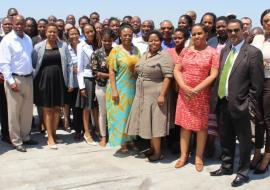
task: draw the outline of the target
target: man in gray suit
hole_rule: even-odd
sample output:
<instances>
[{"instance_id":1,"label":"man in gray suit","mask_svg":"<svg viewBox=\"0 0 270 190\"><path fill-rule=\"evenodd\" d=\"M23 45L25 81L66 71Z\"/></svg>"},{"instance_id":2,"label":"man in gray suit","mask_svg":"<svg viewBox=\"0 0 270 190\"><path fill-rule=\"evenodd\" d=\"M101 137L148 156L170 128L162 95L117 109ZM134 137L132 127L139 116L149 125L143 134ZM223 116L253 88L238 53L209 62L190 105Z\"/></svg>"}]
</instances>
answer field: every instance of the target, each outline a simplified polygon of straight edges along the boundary
<instances>
[{"instance_id":1,"label":"man in gray suit","mask_svg":"<svg viewBox=\"0 0 270 190\"><path fill-rule=\"evenodd\" d=\"M261 51L245 42L243 34L243 25L241 21L236 19L232 19L228 23L227 31L230 42L221 52L220 61L220 74L218 80L216 81L215 96L217 101L216 108L218 119L218 123L220 131L220 137L222 154L221 158L222 162L221 167L217 170L209 173L213 176L231 175L233 172L234 158L235 154L236 136L239 142L240 160L236 177L231 184L234 187L240 186L249 181L249 177L248 176L251 152L251 133L249 109L253 103L257 101L261 93L264 79L263 64L263 59Z\"/></svg>"}]
</instances>

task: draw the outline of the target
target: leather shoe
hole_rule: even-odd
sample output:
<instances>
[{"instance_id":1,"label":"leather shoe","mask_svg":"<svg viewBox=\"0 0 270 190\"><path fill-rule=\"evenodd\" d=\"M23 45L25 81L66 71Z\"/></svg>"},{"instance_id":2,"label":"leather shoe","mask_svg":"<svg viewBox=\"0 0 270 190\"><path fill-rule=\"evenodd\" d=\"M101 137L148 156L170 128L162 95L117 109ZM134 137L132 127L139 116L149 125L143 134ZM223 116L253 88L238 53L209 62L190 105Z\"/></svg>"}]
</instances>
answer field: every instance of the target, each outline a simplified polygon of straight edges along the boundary
<instances>
[{"instance_id":1,"label":"leather shoe","mask_svg":"<svg viewBox=\"0 0 270 190\"><path fill-rule=\"evenodd\" d=\"M24 145L37 145L38 143L38 142L30 139L30 140L23 142Z\"/></svg>"},{"instance_id":2,"label":"leather shoe","mask_svg":"<svg viewBox=\"0 0 270 190\"><path fill-rule=\"evenodd\" d=\"M22 152L27 152L25 147L23 145L19 145L15 147L17 151Z\"/></svg>"},{"instance_id":3,"label":"leather shoe","mask_svg":"<svg viewBox=\"0 0 270 190\"><path fill-rule=\"evenodd\" d=\"M236 177L231 184L232 187L238 187L244 184L244 183L248 183L249 181L249 177L240 175L237 175Z\"/></svg>"},{"instance_id":4,"label":"leather shoe","mask_svg":"<svg viewBox=\"0 0 270 190\"><path fill-rule=\"evenodd\" d=\"M228 175L232 175L233 173L233 171L222 169L224 168L219 168L218 170L211 172L210 171L210 176L219 176Z\"/></svg>"}]
</instances>

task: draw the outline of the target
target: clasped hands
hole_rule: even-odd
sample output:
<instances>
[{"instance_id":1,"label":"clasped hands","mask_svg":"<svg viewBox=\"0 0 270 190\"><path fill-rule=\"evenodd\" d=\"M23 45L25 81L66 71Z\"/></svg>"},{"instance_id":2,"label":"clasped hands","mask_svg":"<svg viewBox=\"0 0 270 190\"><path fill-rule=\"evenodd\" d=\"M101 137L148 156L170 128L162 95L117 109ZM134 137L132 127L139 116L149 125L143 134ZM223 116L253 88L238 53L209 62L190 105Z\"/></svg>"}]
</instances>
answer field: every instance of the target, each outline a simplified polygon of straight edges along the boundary
<instances>
[{"instance_id":1,"label":"clasped hands","mask_svg":"<svg viewBox=\"0 0 270 190\"><path fill-rule=\"evenodd\" d=\"M184 96L185 100L189 101L190 100L196 95L200 92L195 88L197 87L193 88L192 88L188 86L184 86L186 87L182 88L184 92Z\"/></svg>"}]
</instances>

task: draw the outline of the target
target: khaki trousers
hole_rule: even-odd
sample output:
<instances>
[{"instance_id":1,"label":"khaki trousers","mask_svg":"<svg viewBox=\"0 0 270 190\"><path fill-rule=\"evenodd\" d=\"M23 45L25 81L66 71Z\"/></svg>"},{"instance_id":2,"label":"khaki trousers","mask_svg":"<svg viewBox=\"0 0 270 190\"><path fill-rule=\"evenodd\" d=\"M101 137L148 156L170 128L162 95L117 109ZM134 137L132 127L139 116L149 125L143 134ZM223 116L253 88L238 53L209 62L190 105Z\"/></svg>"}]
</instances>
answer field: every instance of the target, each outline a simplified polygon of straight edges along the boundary
<instances>
[{"instance_id":1,"label":"khaki trousers","mask_svg":"<svg viewBox=\"0 0 270 190\"><path fill-rule=\"evenodd\" d=\"M103 87L96 85L95 91L98 102L99 110L99 122L100 134L102 137L106 137L106 117L107 119L106 110L106 87Z\"/></svg>"},{"instance_id":2,"label":"khaki trousers","mask_svg":"<svg viewBox=\"0 0 270 190\"><path fill-rule=\"evenodd\" d=\"M22 145L24 141L26 141L30 140L30 133L32 121L33 109L33 80L32 76L27 77L13 76L19 89L19 92L15 92L11 89L9 84L5 81L5 87L8 109L8 116L9 132L12 144L16 146Z\"/></svg>"}]
</instances>

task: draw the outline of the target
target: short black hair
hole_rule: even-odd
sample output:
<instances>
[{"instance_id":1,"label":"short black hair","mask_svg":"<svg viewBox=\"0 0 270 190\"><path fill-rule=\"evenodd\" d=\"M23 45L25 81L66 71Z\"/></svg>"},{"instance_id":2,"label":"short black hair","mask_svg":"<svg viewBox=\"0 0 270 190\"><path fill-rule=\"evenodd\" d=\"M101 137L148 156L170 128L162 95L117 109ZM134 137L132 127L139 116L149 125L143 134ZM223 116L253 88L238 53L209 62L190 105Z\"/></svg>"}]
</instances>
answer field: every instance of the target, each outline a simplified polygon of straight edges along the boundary
<instances>
[{"instance_id":1,"label":"short black hair","mask_svg":"<svg viewBox=\"0 0 270 190\"><path fill-rule=\"evenodd\" d=\"M101 37L108 36L114 39L115 37L115 35L113 31L109 28L106 28L102 31L101 36Z\"/></svg>"},{"instance_id":2,"label":"short black hair","mask_svg":"<svg viewBox=\"0 0 270 190\"><path fill-rule=\"evenodd\" d=\"M97 12L92 12L90 15L90 17L95 14L96 15L99 17L100 17L99 13Z\"/></svg>"},{"instance_id":3,"label":"short black hair","mask_svg":"<svg viewBox=\"0 0 270 190\"><path fill-rule=\"evenodd\" d=\"M264 16L268 14L269 12L270 14L270 9L266 9L261 15L260 22L262 26L263 24L263 20Z\"/></svg>"},{"instance_id":4,"label":"short black hair","mask_svg":"<svg viewBox=\"0 0 270 190\"><path fill-rule=\"evenodd\" d=\"M18 15L18 12L16 8L9 8L7 14L8 17L12 11L16 12Z\"/></svg>"},{"instance_id":5,"label":"short black hair","mask_svg":"<svg viewBox=\"0 0 270 190\"><path fill-rule=\"evenodd\" d=\"M163 41L163 35L161 34L162 33L157 30L153 30L149 32L146 37L146 41L148 41L150 36L150 35L154 34L157 35L161 42Z\"/></svg>"},{"instance_id":6,"label":"short black hair","mask_svg":"<svg viewBox=\"0 0 270 190\"><path fill-rule=\"evenodd\" d=\"M78 22L79 22L80 25L81 20L86 19L88 23L90 23L90 19L86 16L85 15L81 17L80 17Z\"/></svg>"},{"instance_id":7,"label":"short black hair","mask_svg":"<svg viewBox=\"0 0 270 190\"><path fill-rule=\"evenodd\" d=\"M193 25L191 29L191 31L194 27L198 26L202 28L205 33L209 32L208 31L206 27L201 23L197 23Z\"/></svg>"},{"instance_id":8,"label":"short black hair","mask_svg":"<svg viewBox=\"0 0 270 190\"><path fill-rule=\"evenodd\" d=\"M228 19L226 16L221 16L216 19L216 23L219 21L223 21L227 24L229 20Z\"/></svg>"},{"instance_id":9,"label":"short black hair","mask_svg":"<svg viewBox=\"0 0 270 190\"><path fill-rule=\"evenodd\" d=\"M116 21L120 23L120 20L119 19L115 17L111 17L110 19L109 17L109 26L112 21Z\"/></svg>"},{"instance_id":10,"label":"short black hair","mask_svg":"<svg viewBox=\"0 0 270 190\"><path fill-rule=\"evenodd\" d=\"M61 22L65 24L65 21L62 19L57 19L56 22Z\"/></svg>"},{"instance_id":11,"label":"short black hair","mask_svg":"<svg viewBox=\"0 0 270 190\"><path fill-rule=\"evenodd\" d=\"M133 28L130 24L124 23L123 22L120 26L119 31L120 34L122 31L123 30L126 28L131 29L133 33Z\"/></svg>"},{"instance_id":12,"label":"short black hair","mask_svg":"<svg viewBox=\"0 0 270 190\"><path fill-rule=\"evenodd\" d=\"M184 28L178 28L174 30L174 33L179 32L183 33L184 35L185 40L187 40L188 39L190 35L188 30Z\"/></svg>"},{"instance_id":13,"label":"short black hair","mask_svg":"<svg viewBox=\"0 0 270 190\"><path fill-rule=\"evenodd\" d=\"M243 24L241 20L237 19L232 19L228 21L228 25L231 23L238 23L239 24L241 29L243 29Z\"/></svg>"},{"instance_id":14,"label":"short black hair","mask_svg":"<svg viewBox=\"0 0 270 190\"><path fill-rule=\"evenodd\" d=\"M188 15L184 14L186 15L181 15L179 18L179 19L183 17L184 18L186 19L189 26L191 28L193 24L193 22L192 18Z\"/></svg>"},{"instance_id":15,"label":"short black hair","mask_svg":"<svg viewBox=\"0 0 270 190\"><path fill-rule=\"evenodd\" d=\"M48 20L44 18L42 18L38 20L38 24L40 22L45 22L45 24L48 24Z\"/></svg>"},{"instance_id":16,"label":"short black hair","mask_svg":"<svg viewBox=\"0 0 270 190\"><path fill-rule=\"evenodd\" d=\"M131 20L132 18L132 16L128 15L127 15L123 17L123 20L127 18Z\"/></svg>"}]
</instances>

